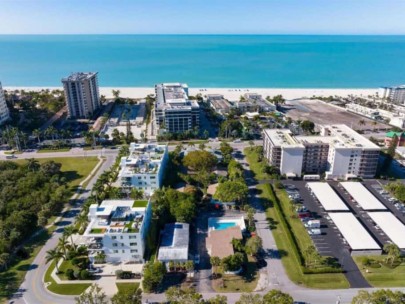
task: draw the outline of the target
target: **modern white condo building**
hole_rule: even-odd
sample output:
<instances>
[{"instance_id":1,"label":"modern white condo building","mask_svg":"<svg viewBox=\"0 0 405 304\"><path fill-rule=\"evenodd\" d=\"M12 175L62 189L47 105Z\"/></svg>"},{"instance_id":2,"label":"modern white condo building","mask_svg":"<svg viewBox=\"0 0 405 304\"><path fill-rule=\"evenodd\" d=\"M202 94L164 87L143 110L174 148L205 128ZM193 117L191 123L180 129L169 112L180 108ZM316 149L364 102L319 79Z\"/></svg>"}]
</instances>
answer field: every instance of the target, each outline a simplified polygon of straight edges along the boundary
<instances>
[{"instance_id":1,"label":"modern white condo building","mask_svg":"<svg viewBox=\"0 0 405 304\"><path fill-rule=\"evenodd\" d=\"M129 149L129 156L121 157L120 168L118 179L121 187L125 189L136 188L144 191L145 194L150 195L157 189L162 186L165 170L168 159L168 149L167 145L162 145L150 143L141 144L131 143Z\"/></svg>"},{"instance_id":2,"label":"modern white condo building","mask_svg":"<svg viewBox=\"0 0 405 304\"><path fill-rule=\"evenodd\" d=\"M400 85L402 86L390 87L381 87L378 92L380 98L389 98L391 101L396 102L401 104L405 104L405 85Z\"/></svg>"},{"instance_id":3,"label":"modern white condo building","mask_svg":"<svg viewBox=\"0 0 405 304\"><path fill-rule=\"evenodd\" d=\"M132 262L143 263L143 258L145 250L145 242L151 219L151 203L147 201L121 200L105 200L100 205L92 204L89 209L88 218L90 222L83 236L87 239L86 242L89 248L89 257L92 262L99 252L103 252L106 256L106 262Z\"/></svg>"},{"instance_id":4,"label":"modern white condo building","mask_svg":"<svg viewBox=\"0 0 405 304\"><path fill-rule=\"evenodd\" d=\"M380 149L378 146L345 125L340 124L336 125L326 125L320 126L321 131L319 136L293 136L290 130L286 129L267 129L263 131L264 144L264 155L270 164L279 168L281 173L290 176L301 176L301 174L318 174L325 173L325 179L347 179L352 177L373 178L376 173Z\"/></svg>"},{"instance_id":5,"label":"modern white condo building","mask_svg":"<svg viewBox=\"0 0 405 304\"><path fill-rule=\"evenodd\" d=\"M157 130L165 131L171 133L182 133L199 126L199 122L200 108L198 102L195 100L190 100L188 96L188 87L186 84L176 83L164 83L155 85L156 100L154 110L155 125Z\"/></svg>"},{"instance_id":6,"label":"modern white condo building","mask_svg":"<svg viewBox=\"0 0 405 304\"><path fill-rule=\"evenodd\" d=\"M7 106L6 101L2 87L1 82L0 83L0 125L10 119L10 115L9 110Z\"/></svg>"},{"instance_id":7,"label":"modern white condo building","mask_svg":"<svg viewBox=\"0 0 405 304\"><path fill-rule=\"evenodd\" d=\"M97 73L91 72L86 73L78 72L79 73L74 73L67 77L62 79L69 118L90 118L93 114L101 105L100 101L98 81Z\"/></svg>"}]
</instances>

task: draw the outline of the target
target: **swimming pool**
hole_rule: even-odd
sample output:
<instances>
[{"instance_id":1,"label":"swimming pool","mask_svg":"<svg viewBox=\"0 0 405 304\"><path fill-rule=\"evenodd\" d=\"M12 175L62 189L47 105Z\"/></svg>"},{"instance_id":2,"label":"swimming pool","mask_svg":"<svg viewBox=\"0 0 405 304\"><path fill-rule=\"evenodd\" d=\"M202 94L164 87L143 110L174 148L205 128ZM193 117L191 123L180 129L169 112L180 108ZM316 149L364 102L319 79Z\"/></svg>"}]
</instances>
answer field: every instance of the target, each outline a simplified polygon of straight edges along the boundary
<instances>
[{"instance_id":1,"label":"swimming pool","mask_svg":"<svg viewBox=\"0 0 405 304\"><path fill-rule=\"evenodd\" d=\"M216 222L215 224L214 222L213 228L216 230L222 230L232 227L236 226L236 223L234 222Z\"/></svg>"},{"instance_id":2,"label":"swimming pool","mask_svg":"<svg viewBox=\"0 0 405 304\"><path fill-rule=\"evenodd\" d=\"M246 229L243 215L239 217L213 217L208 219L208 228L211 230L224 230L233 227L237 226L241 228L241 231L244 231Z\"/></svg>"}]
</instances>

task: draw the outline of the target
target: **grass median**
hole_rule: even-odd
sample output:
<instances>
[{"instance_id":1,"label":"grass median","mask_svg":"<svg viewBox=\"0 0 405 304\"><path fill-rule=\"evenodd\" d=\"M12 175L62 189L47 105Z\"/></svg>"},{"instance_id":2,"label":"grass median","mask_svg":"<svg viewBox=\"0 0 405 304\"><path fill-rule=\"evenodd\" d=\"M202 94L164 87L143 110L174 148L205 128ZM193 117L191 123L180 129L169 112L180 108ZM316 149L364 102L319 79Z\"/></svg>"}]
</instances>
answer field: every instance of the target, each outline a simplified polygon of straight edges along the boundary
<instances>
[{"instance_id":1,"label":"grass median","mask_svg":"<svg viewBox=\"0 0 405 304\"><path fill-rule=\"evenodd\" d=\"M374 287L384 288L389 287L405 287L405 259L402 258L393 264L393 265L385 263L384 258L385 260L386 256L355 256L354 260L361 271L363 275L370 284ZM363 265L364 258L372 262L367 266Z\"/></svg>"},{"instance_id":2,"label":"grass median","mask_svg":"<svg viewBox=\"0 0 405 304\"><path fill-rule=\"evenodd\" d=\"M260 192L261 199L264 206L268 206L266 210L266 215L271 229L284 267L290 280L299 285L303 285L307 287L322 289L331 289L348 288L349 284L343 273L329 273L303 274L302 260L300 253L303 249L312 244L312 240L299 219L290 216L293 211L284 190L277 190L274 192L271 186L267 184L261 184L256 187ZM251 169L254 173L256 178L262 179L264 174L260 171L264 164L258 161L258 154L254 149L246 148L244 151Z\"/></svg>"},{"instance_id":3,"label":"grass median","mask_svg":"<svg viewBox=\"0 0 405 304\"><path fill-rule=\"evenodd\" d=\"M63 295L79 295L84 292L87 288L91 286L91 284L89 283L85 283L63 284L57 284L51 275L55 267L55 262L52 262L48 268L45 274L44 281L46 283L47 287L48 290L56 294Z\"/></svg>"}]
</instances>

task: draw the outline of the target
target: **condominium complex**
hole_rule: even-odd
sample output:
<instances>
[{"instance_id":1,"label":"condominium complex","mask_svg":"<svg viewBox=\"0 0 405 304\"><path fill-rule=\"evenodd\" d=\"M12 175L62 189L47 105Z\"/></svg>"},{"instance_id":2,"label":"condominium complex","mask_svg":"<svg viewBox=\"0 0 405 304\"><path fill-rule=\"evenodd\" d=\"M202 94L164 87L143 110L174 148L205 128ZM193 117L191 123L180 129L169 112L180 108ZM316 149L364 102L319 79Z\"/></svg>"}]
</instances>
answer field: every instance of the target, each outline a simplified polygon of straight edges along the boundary
<instances>
[{"instance_id":1,"label":"condominium complex","mask_svg":"<svg viewBox=\"0 0 405 304\"><path fill-rule=\"evenodd\" d=\"M405 102L405 85L400 85L402 86L390 87L383 87L379 88L379 97L382 98L388 98L392 101L397 103L404 104Z\"/></svg>"},{"instance_id":2,"label":"condominium complex","mask_svg":"<svg viewBox=\"0 0 405 304\"><path fill-rule=\"evenodd\" d=\"M200 108L197 101L193 100L189 100L188 93L188 87L186 84L176 83L164 83L155 85L156 100L154 110L155 124L157 129L171 133L181 133L192 129L199 126L199 122Z\"/></svg>"},{"instance_id":3,"label":"condominium complex","mask_svg":"<svg viewBox=\"0 0 405 304\"><path fill-rule=\"evenodd\" d=\"M164 176L164 172L168 159L168 149L167 145L162 145L147 143L149 144L141 144L131 143L129 148L130 152L128 156L121 158L119 175L118 176L118 182L121 187L125 189L137 188L144 191L145 194L150 195L157 189L161 187Z\"/></svg>"},{"instance_id":4,"label":"condominium complex","mask_svg":"<svg viewBox=\"0 0 405 304\"><path fill-rule=\"evenodd\" d=\"M9 109L8 109L5 98L1 83L0 81L0 125L7 121L10 117Z\"/></svg>"},{"instance_id":5,"label":"condominium complex","mask_svg":"<svg viewBox=\"0 0 405 304\"><path fill-rule=\"evenodd\" d=\"M223 95L219 94L208 94L207 97L207 101L211 108L217 113L224 116L225 115L229 114L230 111L233 106L229 101L225 99Z\"/></svg>"},{"instance_id":6,"label":"condominium complex","mask_svg":"<svg viewBox=\"0 0 405 304\"><path fill-rule=\"evenodd\" d=\"M88 73L78 72L80 73L74 73L67 77L62 79L62 82L64 89L69 118L88 118L92 116L95 111L99 108L101 104L100 102L98 82L97 73L90 72Z\"/></svg>"},{"instance_id":7,"label":"condominium complex","mask_svg":"<svg viewBox=\"0 0 405 304\"><path fill-rule=\"evenodd\" d=\"M256 107L256 111L261 112L269 112L274 111L277 109L276 105L264 99L263 99L262 95L255 93L247 93L243 95L247 102Z\"/></svg>"},{"instance_id":8,"label":"condominium complex","mask_svg":"<svg viewBox=\"0 0 405 304\"><path fill-rule=\"evenodd\" d=\"M290 130L286 129L268 129L264 130L264 154L270 165L278 167L281 173L290 176L301 176L301 174L316 173L316 174L325 173L325 179L346 179L352 177L373 178L376 173L380 149L378 146L345 125L323 125L319 136L293 136Z\"/></svg>"},{"instance_id":9,"label":"condominium complex","mask_svg":"<svg viewBox=\"0 0 405 304\"><path fill-rule=\"evenodd\" d=\"M89 257L92 262L97 254L103 252L106 256L106 262L114 263L123 262L133 262L142 263L145 250L145 242L151 219L152 210L151 209L151 203L147 201L121 200L105 200L100 205L92 204L89 209L88 218L90 222L83 236L87 239L86 243L89 249Z\"/></svg>"}]
</instances>

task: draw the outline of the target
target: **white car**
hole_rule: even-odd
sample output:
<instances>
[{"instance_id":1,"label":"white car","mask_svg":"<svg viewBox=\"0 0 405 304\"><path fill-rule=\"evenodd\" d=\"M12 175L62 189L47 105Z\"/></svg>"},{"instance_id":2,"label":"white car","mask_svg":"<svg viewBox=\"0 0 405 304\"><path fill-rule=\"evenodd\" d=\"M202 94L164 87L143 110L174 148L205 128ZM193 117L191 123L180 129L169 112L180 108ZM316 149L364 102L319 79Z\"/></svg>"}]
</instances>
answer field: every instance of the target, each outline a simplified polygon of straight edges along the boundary
<instances>
[{"instance_id":1,"label":"white car","mask_svg":"<svg viewBox=\"0 0 405 304\"><path fill-rule=\"evenodd\" d=\"M88 269L89 273L98 273L102 271L101 268L90 268Z\"/></svg>"}]
</instances>

